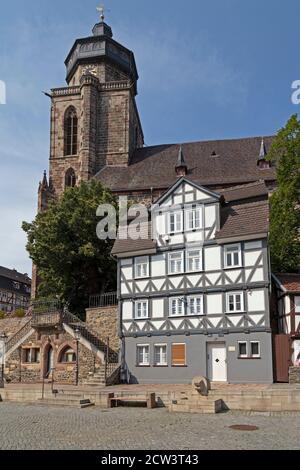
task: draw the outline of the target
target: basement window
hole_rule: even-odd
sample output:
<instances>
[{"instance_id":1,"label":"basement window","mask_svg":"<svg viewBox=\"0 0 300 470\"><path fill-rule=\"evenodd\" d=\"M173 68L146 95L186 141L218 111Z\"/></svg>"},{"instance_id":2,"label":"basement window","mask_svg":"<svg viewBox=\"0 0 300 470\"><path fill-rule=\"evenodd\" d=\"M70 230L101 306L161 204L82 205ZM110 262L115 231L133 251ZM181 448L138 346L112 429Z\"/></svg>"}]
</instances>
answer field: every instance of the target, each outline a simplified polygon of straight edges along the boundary
<instances>
[{"instance_id":1,"label":"basement window","mask_svg":"<svg viewBox=\"0 0 300 470\"><path fill-rule=\"evenodd\" d=\"M238 344L239 358L246 358L248 357L248 353L247 342L239 342Z\"/></svg>"},{"instance_id":2,"label":"basement window","mask_svg":"<svg viewBox=\"0 0 300 470\"><path fill-rule=\"evenodd\" d=\"M260 342L256 341L251 341L251 357L254 358L259 358L261 357L260 350Z\"/></svg>"}]
</instances>

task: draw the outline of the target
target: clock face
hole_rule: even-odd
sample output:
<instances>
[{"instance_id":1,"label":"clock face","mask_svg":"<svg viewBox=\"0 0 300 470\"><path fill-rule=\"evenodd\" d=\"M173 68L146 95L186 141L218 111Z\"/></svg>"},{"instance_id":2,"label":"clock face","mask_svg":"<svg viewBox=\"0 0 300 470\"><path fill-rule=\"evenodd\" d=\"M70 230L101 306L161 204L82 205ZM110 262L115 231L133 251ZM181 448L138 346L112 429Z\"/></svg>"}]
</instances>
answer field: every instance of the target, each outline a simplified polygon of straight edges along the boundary
<instances>
[{"instance_id":1,"label":"clock face","mask_svg":"<svg viewBox=\"0 0 300 470\"><path fill-rule=\"evenodd\" d=\"M82 69L83 73L84 74L89 73L95 76L97 76L97 66L93 65L87 65L82 67L84 68Z\"/></svg>"}]
</instances>

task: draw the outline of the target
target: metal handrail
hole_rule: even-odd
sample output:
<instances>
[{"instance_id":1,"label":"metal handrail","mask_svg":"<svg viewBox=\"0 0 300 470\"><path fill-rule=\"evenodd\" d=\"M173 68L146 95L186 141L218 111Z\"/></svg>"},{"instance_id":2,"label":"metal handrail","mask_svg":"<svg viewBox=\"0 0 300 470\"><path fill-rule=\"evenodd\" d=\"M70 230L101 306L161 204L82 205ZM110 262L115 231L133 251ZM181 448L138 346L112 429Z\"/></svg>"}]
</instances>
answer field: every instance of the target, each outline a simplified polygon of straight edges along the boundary
<instances>
[{"instance_id":1,"label":"metal handrail","mask_svg":"<svg viewBox=\"0 0 300 470\"><path fill-rule=\"evenodd\" d=\"M7 355L12 348L17 344L19 340L21 340L24 335L31 330L31 320L29 320L17 333L6 340L5 345L5 355Z\"/></svg>"},{"instance_id":2,"label":"metal handrail","mask_svg":"<svg viewBox=\"0 0 300 470\"><path fill-rule=\"evenodd\" d=\"M118 354L110 348L107 344L107 338L102 337L95 331L89 326L89 327L82 321L77 317L68 311L66 309L63 314L63 322L69 326L74 329L74 326L79 329L82 336L104 353L105 358L105 362L114 362L112 361L118 362Z\"/></svg>"},{"instance_id":3,"label":"metal handrail","mask_svg":"<svg viewBox=\"0 0 300 470\"><path fill-rule=\"evenodd\" d=\"M108 292L110 293L91 295L89 301L89 307L92 308L106 307L113 306L117 306L118 302L117 296L117 292Z\"/></svg>"}]
</instances>

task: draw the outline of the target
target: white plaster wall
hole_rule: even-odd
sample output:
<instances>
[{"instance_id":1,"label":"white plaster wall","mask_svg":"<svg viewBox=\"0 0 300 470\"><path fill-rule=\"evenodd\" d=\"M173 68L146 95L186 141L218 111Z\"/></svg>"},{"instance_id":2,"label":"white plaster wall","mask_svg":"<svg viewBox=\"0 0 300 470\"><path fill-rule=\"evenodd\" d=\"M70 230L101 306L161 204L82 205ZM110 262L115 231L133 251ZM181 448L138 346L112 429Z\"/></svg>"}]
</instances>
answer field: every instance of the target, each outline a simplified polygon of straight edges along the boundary
<instances>
[{"instance_id":1,"label":"white plaster wall","mask_svg":"<svg viewBox=\"0 0 300 470\"><path fill-rule=\"evenodd\" d=\"M219 314L223 313L222 296L222 294L208 294L206 298L207 306L207 314Z\"/></svg>"},{"instance_id":2,"label":"white plaster wall","mask_svg":"<svg viewBox=\"0 0 300 470\"><path fill-rule=\"evenodd\" d=\"M221 270L221 247L217 246L218 247L205 247L204 252L204 270L206 271Z\"/></svg>"},{"instance_id":3,"label":"white plaster wall","mask_svg":"<svg viewBox=\"0 0 300 470\"><path fill-rule=\"evenodd\" d=\"M166 255L164 254L160 254L152 257L152 262L151 267L152 275L153 277L164 276L166 275Z\"/></svg>"},{"instance_id":4,"label":"white plaster wall","mask_svg":"<svg viewBox=\"0 0 300 470\"><path fill-rule=\"evenodd\" d=\"M212 227L216 222L216 214L217 206L215 205L206 205L205 208L205 227Z\"/></svg>"},{"instance_id":5,"label":"white plaster wall","mask_svg":"<svg viewBox=\"0 0 300 470\"><path fill-rule=\"evenodd\" d=\"M129 320L133 319L133 302L131 301L124 301L122 304L122 314L123 320Z\"/></svg>"},{"instance_id":6,"label":"white plaster wall","mask_svg":"<svg viewBox=\"0 0 300 470\"><path fill-rule=\"evenodd\" d=\"M164 316L164 299L153 299L152 304L152 318L163 318Z\"/></svg>"},{"instance_id":7,"label":"white plaster wall","mask_svg":"<svg viewBox=\"0 0 300 470\"><path fill-rule=\"evenodd\" d=\"M245 269L246 277L247 282L259 282L264 281L264 272L263 268L256 268L252 276L252 269Z\"/></svg>"},{"instance_id":8,"label":"white plaster wall","mask_svg":"<svg viewBox=\"0 0 300 470\"><path fill-rule=\"evenodd\" d=\"M264 290L254 290L247 293L248 301L248 311L250 312L265 311L265 295Z\"/></svg>"},{"instance_id":9,"label":"white plaster wall","mask_svg":"<svg viewBox=\"0 0 300 470\"><path fill-rule=\"evenodd\" d=\"M258 250L248 252L246 251L244 252L245 266L254 266L257 262L259 258L262 253L262 249L256 249ZM261 260L261 264L263 264L263 260Z\"/></svg>"},{"instance_id":10,"label":"white plaster wall","mask_svg":"<svg viewBox=\"0 0 300 470\"><path fill-rule=\"evenodd\" d=\"M133 278L133 266L129 266L131 267L123 267L121 268L121 272L127 281L128 280L132 280Z\"/></svg>"}]
</instances>

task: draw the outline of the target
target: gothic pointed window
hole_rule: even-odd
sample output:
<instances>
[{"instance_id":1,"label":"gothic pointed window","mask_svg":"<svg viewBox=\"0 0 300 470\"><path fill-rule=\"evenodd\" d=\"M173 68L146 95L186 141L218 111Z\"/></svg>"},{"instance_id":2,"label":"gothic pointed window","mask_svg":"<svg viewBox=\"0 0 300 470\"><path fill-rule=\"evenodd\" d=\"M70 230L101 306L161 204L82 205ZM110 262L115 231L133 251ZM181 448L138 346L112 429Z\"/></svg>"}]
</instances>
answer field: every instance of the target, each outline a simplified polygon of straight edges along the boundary
<instances>
[{"instance_id":1,"label":"gothic pointed window","mask_svg":"<svg viewBox=\"0 0 300 470\"><path fill-rule=\"evenodd\" d=\"M76 111L74 107L71 107L66 111L64 125L65 143L64 154L65 156L72 155L77 155L78 149L78 120Z\"/></svg>"},{"instance_id":2,"label":"gothic pointed window","mask_svg":"<svg viewBox=\"0 0 300 470\"><path fill-rule=\"evenodd\" d=\"M65 187L75 187L76 183L76 175L74 170L72 169L74 168L69 168L71 169L68 169L65 175Z\"/></svg>"}]
</instances>

